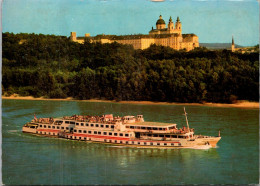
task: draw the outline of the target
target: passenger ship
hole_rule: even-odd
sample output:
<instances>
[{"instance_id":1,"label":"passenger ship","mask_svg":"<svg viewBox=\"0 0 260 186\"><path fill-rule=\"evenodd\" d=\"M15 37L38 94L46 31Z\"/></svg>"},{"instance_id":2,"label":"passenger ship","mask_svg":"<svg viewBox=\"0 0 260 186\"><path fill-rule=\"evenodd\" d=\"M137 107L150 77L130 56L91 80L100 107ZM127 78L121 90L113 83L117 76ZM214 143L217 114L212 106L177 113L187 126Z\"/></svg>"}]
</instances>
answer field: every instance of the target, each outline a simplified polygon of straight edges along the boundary
<instances>
[{"instance_id":1,"label":"passenger ship","mask_svg":"<svg viewBox=\"0 0 260 186\"><path fill-rule=\"evenodd\" d=\"M22 131L24 132L37 134L39 135L52 136L74 140L98 142L128 146L152 148L177 148L175 147L186 148L206 145L210 147L216 147L217 142L221 139L220 134L216 137L210 136L194 135L194 129L189 127L187 116L187 114L184 107L184 112L185 114L187 127L177 128L177 124L150 122L145 122L142 115L133 116L115 117L111 114L100 116L90 116L80 115L66 116L59 118L41 118L37 119L34 115L34 119L23 126Z\"/></svg>"}]
</instances>

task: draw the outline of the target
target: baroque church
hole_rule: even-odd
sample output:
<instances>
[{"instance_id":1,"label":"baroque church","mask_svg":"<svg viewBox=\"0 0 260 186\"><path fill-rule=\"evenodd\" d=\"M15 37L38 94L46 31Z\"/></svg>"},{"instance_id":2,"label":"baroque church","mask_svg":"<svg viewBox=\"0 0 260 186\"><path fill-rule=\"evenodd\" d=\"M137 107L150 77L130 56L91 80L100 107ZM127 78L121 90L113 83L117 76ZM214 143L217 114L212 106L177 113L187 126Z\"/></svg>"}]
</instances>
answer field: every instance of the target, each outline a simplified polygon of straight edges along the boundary
<instances>
[{"instance_id":1,"label":"baroque church","mask_svg":"<svg viewBox=\"0 0 260 186\"><path fill-rule=\"evenodd\" d=\"M140 34L136 35L124 35L120 36L114 35L103 35L105 34L94 36L89 36L91 35L86 33L84 37L77 37L75 32L71 32L70 39L75 42L83 43L87 37L91 42L95 42L108 43L117 42L123 44L128 44L133 45L134 49L144 49L148 48L152 44L167 46L177 50L184 49L189 51L199 46L198 36L194 34L182 34L182 25L178 16L175 23L175 25L170 16L167 28L166 24L161 15L160 16L156 23L156 29L152 28L148 35L144 35Z\"/></svg>"}]
</instances>

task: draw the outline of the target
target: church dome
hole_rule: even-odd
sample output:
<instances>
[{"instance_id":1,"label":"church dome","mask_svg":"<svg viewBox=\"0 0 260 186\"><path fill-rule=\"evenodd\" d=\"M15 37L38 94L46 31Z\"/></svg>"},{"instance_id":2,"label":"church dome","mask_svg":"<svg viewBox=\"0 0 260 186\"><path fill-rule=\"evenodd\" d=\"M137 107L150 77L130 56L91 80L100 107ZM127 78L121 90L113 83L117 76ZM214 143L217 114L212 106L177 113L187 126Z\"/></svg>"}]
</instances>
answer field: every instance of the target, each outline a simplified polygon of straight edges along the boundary
<instances>
[{"instance_id":1,"label":"church dome","mask_svg":"<svg viewBox=\"0 0 260 186\"><path fill-rule=\"evenodd\" d=\"M161 14L158 20L157 19L156 25L163 24L165 24L165 21L163 20Z\"/></svg>"}]
</instances>

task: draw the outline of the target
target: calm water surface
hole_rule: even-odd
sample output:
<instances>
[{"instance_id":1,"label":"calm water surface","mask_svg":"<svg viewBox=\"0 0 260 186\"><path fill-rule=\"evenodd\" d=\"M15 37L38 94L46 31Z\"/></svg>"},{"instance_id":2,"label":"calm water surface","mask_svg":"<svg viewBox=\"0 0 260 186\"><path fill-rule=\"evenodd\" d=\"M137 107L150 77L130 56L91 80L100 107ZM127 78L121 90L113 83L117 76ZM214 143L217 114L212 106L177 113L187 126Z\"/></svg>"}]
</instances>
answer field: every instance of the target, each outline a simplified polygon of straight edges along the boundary
<instances>
[{"instance_id":1,"label":"calm water surface","mask_svg":"<svg viewBox=\"0 0 260 186\"><path fill-rule=\"evenodd\" d=\"M218 144L218 148L204 149L151 149L116 147L110 145L72 141L61 139L42 137L21 133L22 125L33 119L34 112L37 117L54 117L77 114L100 115L111 113L115 115L132 115L143 114L146 121L168 122L177 123L179 127L186 124L183 114L183 106L167 105L142 105L111 103L97 103L62 101L40 101L18 100L2 100L2 133L3 137L2 150L2 175L4 184L76 184L211 184L246 184L259 182L259 124L259 109L222 108L194 106L185 106L188 113L190 127L195 128L196 134L217 135L220 129L222 138Z\"/></svg>"}]
</instances>

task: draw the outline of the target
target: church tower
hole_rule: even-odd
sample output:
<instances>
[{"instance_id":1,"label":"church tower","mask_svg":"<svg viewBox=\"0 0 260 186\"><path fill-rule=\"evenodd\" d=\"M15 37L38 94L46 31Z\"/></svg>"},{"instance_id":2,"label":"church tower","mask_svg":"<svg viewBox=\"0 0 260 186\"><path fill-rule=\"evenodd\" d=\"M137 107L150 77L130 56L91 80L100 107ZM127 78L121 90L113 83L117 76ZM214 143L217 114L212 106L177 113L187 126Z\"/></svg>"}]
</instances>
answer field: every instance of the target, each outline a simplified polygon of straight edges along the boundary
<instances>
[{"instance_id":1,"label":"church tower","mask_svg":"<svg viewBox=\"0 0 260 186\"><path fill-rule=\"evenodd\" d=\"M178 15L175 25L175 30L179 31L179 32L181 35L182 27L180 20Z\"/></svg>"},{"instance_id":2,"label":"church tower","mask_svg":"<svg viewBox=\"0 0 260 186\"><path fill-rule=\"evenodd\" d=\"M156 23L156 29L164 29L165 27L165 21L163 20L161 15L160 14L159 18Z\"/></svg>"},{"instance_id":3,"label":"church tower","mask_svg":"<svg viewBox=\"0 0 260 186\"><path fill-rule=\"evenodd\" d=\"M231 51L234 52L235 52L235 48L234 39L232 35L232 40Z\"/></svg>"},{"instance_id":4,"label":"church tower","mask_svg":"<svg viewBox=\"0 0 260 186\"><path fill-rule=\"evenodd\" d=\"M173 31L174 29L174 23L172 21L171 15L169 21L168 25L168 29L169 31Z\"/></svg>"}]
</instances>

